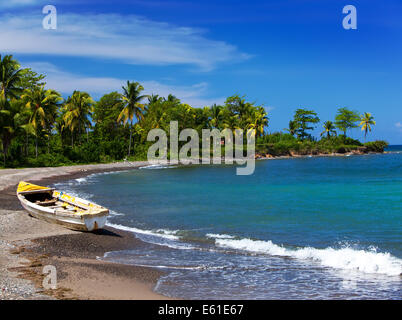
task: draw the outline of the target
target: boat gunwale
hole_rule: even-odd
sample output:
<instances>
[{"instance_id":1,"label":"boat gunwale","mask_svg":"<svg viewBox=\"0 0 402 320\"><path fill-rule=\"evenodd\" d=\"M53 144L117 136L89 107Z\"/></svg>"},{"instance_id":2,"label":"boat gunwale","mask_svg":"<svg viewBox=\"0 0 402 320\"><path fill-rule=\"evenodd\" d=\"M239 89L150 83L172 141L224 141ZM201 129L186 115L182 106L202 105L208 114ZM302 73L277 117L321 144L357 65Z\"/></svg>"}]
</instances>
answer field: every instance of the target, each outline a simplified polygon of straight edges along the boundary
<instances>
[{"instance_id":1,"label":"boat gunwale","mask_svg":"<svg viewBox=\"0 0 402 320\"><path fill-rule=\"evenodd\" d=\"M82 208L83 213L73 213L68 211L68 210L56 208L49 208L34 203L26 199L22 193L17 193L18 199L26 205L36 210L62 217L68 217L83 220L87 218L100 217L109 215L109 211L107 208L94 204L98 207L90 208ZM59 200L78 207L78 205L62 199ZM85 199L76 198L79 200L83 200ZM94 211L90 212L91 208ZM92 203L87 201L85 202Z\"/></svg>"},{"instance_id":2,"label":"boat gunwale","mask_svg":"<svg viewBox=\"0 0 402 320\"><path fill-rule=\"evenodd\" d=\"M49 192L53 192L57 190L54 188L48 188L48 189L32 190L26 191L22 191L18 192L17 190L17 195L20 194L22 195L27 194L44 193Z\"/></svg>"}]
</instances>

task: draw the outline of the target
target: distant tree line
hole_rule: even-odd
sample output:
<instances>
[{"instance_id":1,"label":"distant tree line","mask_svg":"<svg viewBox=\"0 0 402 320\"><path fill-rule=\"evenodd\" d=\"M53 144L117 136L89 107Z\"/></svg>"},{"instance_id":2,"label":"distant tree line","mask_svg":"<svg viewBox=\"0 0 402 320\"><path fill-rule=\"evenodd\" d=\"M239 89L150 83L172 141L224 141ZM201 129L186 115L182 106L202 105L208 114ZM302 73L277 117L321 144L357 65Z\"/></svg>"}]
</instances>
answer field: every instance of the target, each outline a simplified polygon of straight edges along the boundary
<instances>
[{"instance_id":1,"label":"distant tree line","mask_svg":"<svg viewBox=\"0 0 402 320\"><path fill-rule=\"evenodd\" d=\"M37 73L29 68L22 69L19 63L10 55L0 56L0 135L4 166L12 167L31 166L53 166L77 163L92 163L113 161L128 158L142 160L146 158L147 148L151 144L145 140L150 129L160 128L169 131L170 121L178 121L179 129L192 128L201 133L201 129L239 129L246 130L255 129L257 140L257 151L285 154L293 150L297 152L304 148L315 148L335 152L341 147L353 148L362 147L361 142L346 137L348 130L360 126L366 137L376 123L370 113L359 114L346 108L339 109L334 122L326 120L319 142L312 135L312 131L320 121L316 112L301 108L296 110L293 118L284 132L268 133L269 117L264 107L248 101L243 97L236 95L227 98L224 104L201 108L195 108L181 101L171 94L166 97L143 94L144 88L140 83L127 81L121 92L113 92L106 94L96 101L86 92L76 90L67 99L63 99L60 93L52 89L46 88L45 76ZM384 147L385 142L368 143L372 151L377 151ZM336 129L343 134L338 136Z\"/></svg>"}]
</instances>

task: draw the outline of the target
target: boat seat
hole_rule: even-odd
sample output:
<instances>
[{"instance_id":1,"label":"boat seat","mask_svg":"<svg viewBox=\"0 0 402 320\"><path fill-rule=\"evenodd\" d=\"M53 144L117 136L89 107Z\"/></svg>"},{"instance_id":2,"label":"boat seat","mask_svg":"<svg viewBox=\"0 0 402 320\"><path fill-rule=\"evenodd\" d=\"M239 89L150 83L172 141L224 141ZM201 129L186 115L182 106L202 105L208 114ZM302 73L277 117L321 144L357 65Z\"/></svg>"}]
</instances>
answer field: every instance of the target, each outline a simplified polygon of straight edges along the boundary
<instances>
[{"instance_id":1,"label":"boat seat","mask_svg":"<svg viewBox=\"0 0 402 320\"><path fill-rule=\"evenodd\" d=\"M34 202L38 205L45 206L50 206L54 205L57 201L57 199L52 199L48 200L42 201L38 201Z\"/></svg>"}]
</instances>

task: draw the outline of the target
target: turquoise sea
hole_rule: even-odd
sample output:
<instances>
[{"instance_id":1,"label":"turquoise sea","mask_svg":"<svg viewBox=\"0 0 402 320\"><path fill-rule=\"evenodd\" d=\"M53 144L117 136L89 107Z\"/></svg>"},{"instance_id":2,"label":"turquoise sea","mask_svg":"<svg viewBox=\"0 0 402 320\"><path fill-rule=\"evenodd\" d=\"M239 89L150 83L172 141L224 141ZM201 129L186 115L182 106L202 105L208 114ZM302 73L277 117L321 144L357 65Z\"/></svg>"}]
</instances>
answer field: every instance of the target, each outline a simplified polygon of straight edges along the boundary
<instances>
[{"instance_id":1,"label":"turquoise sea","mask_svg":"<svg viewBox=\"0 0 402 320\"><path fill-rule=\"evenodd\" d=\"M136 170L104 174L97 174L55 185L60 189L91 200L112 209L109 226L130 231L145 242L143 247L130 250L108 252L102 259L128 264L158 267L168 272L159 281L155 290L169 296L193 299L402 299L402 146L392 146L387 154L341 157L313 157L257 161L254 175L237 177L234 165L163 167L151 166Z\"/></svg>"}]
</instances>

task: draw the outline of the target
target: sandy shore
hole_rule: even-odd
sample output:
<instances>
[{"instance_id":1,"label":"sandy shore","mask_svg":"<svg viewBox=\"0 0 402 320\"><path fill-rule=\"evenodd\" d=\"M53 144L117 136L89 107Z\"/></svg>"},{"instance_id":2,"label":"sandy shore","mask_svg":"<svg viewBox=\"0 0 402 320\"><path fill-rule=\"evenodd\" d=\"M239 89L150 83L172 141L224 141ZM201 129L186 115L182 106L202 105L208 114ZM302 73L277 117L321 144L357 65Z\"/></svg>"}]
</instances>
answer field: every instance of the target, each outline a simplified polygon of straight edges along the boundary
<instances>
[{"instance_id":1,"label":"sandy shore","mask_svg":"<svg viewBox=\"0 0 402 320\"><path fill-rule=\"evenodd\" d=\"M76 232L29 217L20 205L15 195L16 186L20 180L27 180L31 182L39 182L44 185L85 176L93 173L134 169L146 165L148 162L122 162L118 163L50 168L5 169L0 171L0 299L167 299L163 296L151 291L162 274L158 269L130 266L96 260L108 251L136 248L144 244L139 240L131 233L109 228L96 233L86 233ZM42 283L44 277L42 268L47 265L56 266L58 288L54 290L44 290Z\"/></svg>"}]
</instances>

